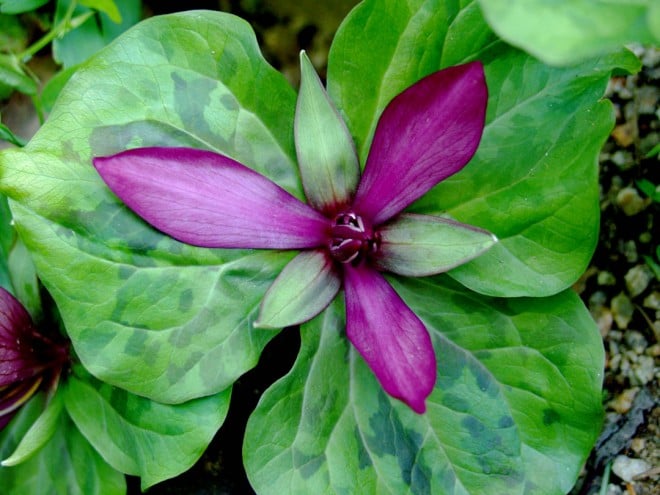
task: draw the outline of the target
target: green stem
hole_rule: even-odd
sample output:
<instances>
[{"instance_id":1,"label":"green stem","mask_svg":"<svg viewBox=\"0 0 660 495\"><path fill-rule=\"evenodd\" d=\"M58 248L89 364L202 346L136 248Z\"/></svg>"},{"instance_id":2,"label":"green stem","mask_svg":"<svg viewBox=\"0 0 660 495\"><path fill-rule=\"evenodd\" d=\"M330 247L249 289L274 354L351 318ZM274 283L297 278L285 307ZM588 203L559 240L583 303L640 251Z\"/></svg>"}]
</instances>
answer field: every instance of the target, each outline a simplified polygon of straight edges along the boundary
<instances>
[{"instance_id":1,"label":"green stem","mask_svg":"<svg viewBox=\"0 0 660 495\"><path fill-rule=\"evenodd\" d=\"M62 36L72 29L77 27L86 21L89 17L93 15L92 11L84 13L72 19L73 13L77 5L77 1L75 0L70 4L64 17L58 24L41 38L35 42L17 57L22 63L26 63L40 50L49 44L56 38Z\"/></svg>"},{"instance_id":2,"label":"green stem","mask_svg":"<svg viewBox=\"0 0 660 495\"><path fill-rule=\"evenodd\" d=\"M604 495L607 493L607 489L609 484L610 473L611 467L611 462L605 466L605 468L604 473L602 479L599 495Z\"/></svg>"}]
</instances>

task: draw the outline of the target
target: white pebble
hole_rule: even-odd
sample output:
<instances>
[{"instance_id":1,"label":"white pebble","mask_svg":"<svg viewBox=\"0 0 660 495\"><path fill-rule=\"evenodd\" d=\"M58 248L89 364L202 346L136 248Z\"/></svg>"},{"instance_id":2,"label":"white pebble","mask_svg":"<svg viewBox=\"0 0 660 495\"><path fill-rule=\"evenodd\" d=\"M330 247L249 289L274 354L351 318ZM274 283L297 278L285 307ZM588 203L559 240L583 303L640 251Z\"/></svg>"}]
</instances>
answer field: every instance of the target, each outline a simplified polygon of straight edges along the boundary
<instances>
[{"instance_id":1,"label":"white pebble","mask_svg":"<svg viewBox=\"0 0 660 495\"><path fill-rule=\"evenodd\" d=\"M648 463L640 459L629 458L629 457L622 455L618 455L615 459L612 465L612 472L624 481L628 482L632 482L634 477L647 471L652 468Z\"/></svg>"}]
</instances>

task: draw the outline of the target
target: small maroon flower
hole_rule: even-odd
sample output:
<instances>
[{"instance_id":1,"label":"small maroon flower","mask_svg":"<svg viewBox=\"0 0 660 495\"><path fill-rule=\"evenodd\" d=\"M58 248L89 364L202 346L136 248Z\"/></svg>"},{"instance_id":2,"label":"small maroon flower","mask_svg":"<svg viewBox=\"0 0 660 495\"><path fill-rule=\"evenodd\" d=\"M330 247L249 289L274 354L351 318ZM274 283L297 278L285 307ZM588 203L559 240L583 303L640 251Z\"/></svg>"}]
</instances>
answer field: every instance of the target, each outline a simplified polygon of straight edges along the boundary
<instances>
[{"instance_id":1,"label":"small maroon flower","mask_svg":"<svg viewBox=\"0 0 660 495\"><path fill-rule=\"evenodd\" d=\"M0 287L0 430L6 426L17 411L27 401L41 388L51 392L56 388L62 370L69 359L68 345L54 340L37 330L30 316L20 302L4 289Z\"/></svg>"},{"instance_id":2,"label":"small maroon flower","mask_svg":"<svg viewBox=\"0 0 660 495\"><path fill-rule=\"evenodd\" d=\"M373 371L385 390L420 413L425 412L425 401L436 381L436 360L428 330L382 275L384 271L407 276L426 276L446 271L481 254L497 241L489 232L441 217L400 213L442 180L460 171L476 152L484 126L487 91L482 65L475 62L442 70L425 77L394 98L384 110L376 126L366 164L362 175L351 136L303 53L301 83L294 128L297 157L308 205L302 202L266 178L229 157L202 150L179 148L140 148L93 160L96 168L110 189L129 207L156 228L187 244L216 248L294 249L303 251L286 266L265 295L256 326L278 328L307 321L325 308L343 286L346 309L346 334Z\"/></svg>"}]
</instances>

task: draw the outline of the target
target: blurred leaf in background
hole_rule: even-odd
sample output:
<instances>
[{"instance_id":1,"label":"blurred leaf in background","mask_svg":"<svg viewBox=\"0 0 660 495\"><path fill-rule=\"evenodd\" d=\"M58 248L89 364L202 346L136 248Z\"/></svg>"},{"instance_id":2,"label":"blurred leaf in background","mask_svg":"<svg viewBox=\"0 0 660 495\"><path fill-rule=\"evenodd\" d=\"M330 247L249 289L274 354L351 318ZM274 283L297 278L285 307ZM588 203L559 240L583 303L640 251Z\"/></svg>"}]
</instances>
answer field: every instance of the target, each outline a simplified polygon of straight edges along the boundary
<instances>
[{"instance_id":1,"label":"blurred leaf in background","mask_svg":"<svg viewBox=\"0 0 660 495\"><path fill-rule=\"evenodd\" d=\"M524 50L550 65L571 65L591 57L615 51L627 43L660 44L660 3L656 0L516 0L480 0L479 2L488 23L498 35L511 44Z\"/></svg>"},{"instance_id":2,"label":"blurred leaf in background","mask_svg":"<svg viewBox=\"0 0 660 495\"><path fill-rule=\"evenodd\" d=\"M65 69L82 63L106 45L124 31L141 19L142 11L141 0L118 0L114 2L110 0L85 0L79 2L74 11L74 17L95 10L99 13L91 17L77 28L69 32L64 36L53 41L53 55L55 60L62 65ZM59 22L66 14L74 0L58 0L55 13L55 23Z\"/></svg>"}]
</instances>

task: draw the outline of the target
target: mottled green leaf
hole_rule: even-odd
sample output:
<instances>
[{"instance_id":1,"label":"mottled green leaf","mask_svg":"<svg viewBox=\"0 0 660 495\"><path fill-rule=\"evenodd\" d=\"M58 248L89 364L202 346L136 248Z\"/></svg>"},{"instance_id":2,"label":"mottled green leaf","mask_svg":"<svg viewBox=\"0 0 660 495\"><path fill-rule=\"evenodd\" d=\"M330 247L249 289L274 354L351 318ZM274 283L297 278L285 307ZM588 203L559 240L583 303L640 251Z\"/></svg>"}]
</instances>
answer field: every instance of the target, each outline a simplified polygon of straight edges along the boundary
<instances>
[{"instance_id":1,"label":"mottled green leaf","mask_svg":"<svg viewBox=\"0 0 660 495\"><path fill-rule=\"evenodd\" d=\"M420 202L419 209L425 211L449 211L453 217L482 227L494 233L501 242L483 256L451 272L452 276L472 289L488 294L506 296L530 295L537 296L549 295L574 283L587 267L598 239L599 203L597 156L613 125L613 114L610 102L601 100L611 70L617 63L626 64L626 53L609 60L599 60L570 69L551 69L519 53L511 52L491 62L486 70L491 94L497 95L489 106L487 125L479 151L466 171L441 184Z\"/></svg>"},{"instance_id":2,"label":"mottled green leaf","mask_svg":"<svg viewBox=\"0 0 660 495\"><path fill-rule=\"evenodd\" d=\"M478 0L488 22L499 36L547 63L559 65L570 65L590 57L618 50L625 44L633 42L652 44L660 44L660 9L656 0Z\"/></svg>"},{"instance_id":3,"label":"mottled green leaf","mask_svg":"<svg viewBox=\"0 0 660 495\"><path fill-rule=\"evenodd\" d=\"M61 70L56 73L47 81L42 89L40 96L44 111L49 112L51 111L60 92L68 81L78 69L78 66L71 66L62 70Z\"/></svg>"},{"instance_id":4,"label":"mottled green leaf","mask_svg":"<svg viewBox=\"0 0 660 495\"><path fill-rule=\"evenodd\" d=\"M436 388L427 400L427 414L419 415L384 393L368 368L343 336L343 304L336 303L302 329L302 350L291 372L266 391L248 423L244 448L246 467L251 482L259 494L351 493L372 494L386 493L547 495L569 491L600 429L603 352L599 333L579 299L570 290L546 299L491 299L471 293L446 277L431 279L391 279L399 293L424 322L430 332L438 359Z\"/></svg>"},{"instance_id":5,"label":"mottled green leaf","mask_svg":"<svg viewBox=\"0 0 660 495\"><path fill-rule=\"evenodd\" d=\"M21 464L11 467L0 467L0 483L3 495L122 495L126 493L125 476L110 467L92 447L73 424L66 414L60 414L52 438L33 456ZM18 443L41 413L44 406L43 396L37 396L28 402L9 425L0 434L0 453L3 458L13 451Z\"/></svg>"},{"instance_id":6,"label":"mottled green leaf","mask_svg":"<svg viewBox=\"0 0 660 495\"><path fill-rule=\"evenodd\" d=\"M126 208L106 187L92 166L91 157L110 154L135 146L190 146L222 152L259 171L301 199L304 194L296 171L292 129L296 95L283 76L268 66L261 55L253 32L245 22L228 14L194 12L154 18L137 26L82 67L61 94L49 119L25 149L0 152L0 189L10 197L18 231L33 256L41 280L55 299L75 349L85 367L102 380L161 402L180 402L221 392L257 362L261 350L277 332L252 328L263 294L294 253L202 249L183 245L154 230Z\"/></svg>"},{"instance_id":7,"label":"mottled green leaf","mask_svg":"<svg viewBox=\"0 0 660 495\"><path fill-rule=\"evenodd\" d=\"M201 455L224 420L229 405L230 391L178 405L168 405L160 404L88 378L83 379L73 376L64 384L65 408L80 431L109 464L119 471L141 477L142 488L145 489L158 482L175 476L190 468Z\"/></svg>"},{"instance_id":8,"label":"mottled green leaf","mask_svg":"<svg viewBox=\"0 0 660 495\"><path fill-rule=\"evenodd\" d=\"M437 3L430 0L366 0L349 15L338 32L330 53L328 72L328 92L346 119L364 165L377 120L384 107L395 95L424 76L442 68L477 59L484 63L489 93L487 124L476 156L461 172L446 180L410 208L413 212L435 214L447 212L458 221L484 228L496 235L501 242L487 253L450 273L467 286L485 294L507 296L542 296L556 293L571 285L584 271L597 241L598 215L597 155L614 122L610 103L601 100L612 70L618 66L634 72L640 62L629 52L566 69L552 69L499 41L488 28L475 1Z\"/></svg>"}]
</instances>

